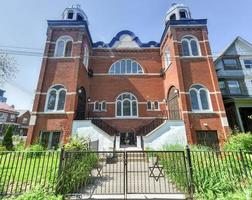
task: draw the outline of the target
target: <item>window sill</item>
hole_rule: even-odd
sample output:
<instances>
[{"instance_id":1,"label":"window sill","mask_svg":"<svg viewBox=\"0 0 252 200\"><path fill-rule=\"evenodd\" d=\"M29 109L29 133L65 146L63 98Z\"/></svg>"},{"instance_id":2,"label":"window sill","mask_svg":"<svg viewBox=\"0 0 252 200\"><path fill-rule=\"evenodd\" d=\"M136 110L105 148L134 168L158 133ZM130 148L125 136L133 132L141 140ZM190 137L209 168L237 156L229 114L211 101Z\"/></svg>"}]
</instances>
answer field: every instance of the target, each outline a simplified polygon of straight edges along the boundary
<instances>
[{"instance_id":1,"label":"window sill","mask_svg":"<svg viewBox=\"0 0 252 200\"><path fill-rule=\"evenodd\" d=\"M67 114L67 112L63 111L46 111L43 113L48 114Z\"/></svg>"},{"instance_id":2,"label":"window sill","mask_svg":"<svg viewBox=\"0 0 252 200\"><path fill-rule=\"evenodd\" d=\"M184 59L204 59L207 57L203 56L182 56L179 58Z\"/></svg>"},{"instance_id":3,"label":"window sill","mask_svg":"<svg viewBox=\"0 0 252 200\"><path fill-rule=\"evenodd\" d=\"M211 110L207 110L209 111L192 111L192 113L199 114L215 114L215 112Z\"/></svg>"},{"instance_id":4,"label":"window sill","mask_svg":"<svg viewBox=\"0 0 252 200\"><path fill-rule=\"evenodd\" d=\"M116 116L116 119L137 119L139 117L137 116L124 116L126 117L120 116Z\"/></svg>"},{"instance_id":5,"label":"window sill","mask_svg":"<svg viewBox=\"0 0 252 200\"><path fill-rule=\"evenodd\" d=\"M162 111L159 109L152 109L154 110L147 109L147 112L153 112Z\"/></svg>"},{"instance_id":6,"label":"window sill","mask_svg":"<svg viewBox=\"0 0 252 200\"><path fill-rule=\"evenodd\" d=\"M93 112L98 112L99 113L103 112L107 112L107 110L93 110Z\"/></svg>"}]
</instances>

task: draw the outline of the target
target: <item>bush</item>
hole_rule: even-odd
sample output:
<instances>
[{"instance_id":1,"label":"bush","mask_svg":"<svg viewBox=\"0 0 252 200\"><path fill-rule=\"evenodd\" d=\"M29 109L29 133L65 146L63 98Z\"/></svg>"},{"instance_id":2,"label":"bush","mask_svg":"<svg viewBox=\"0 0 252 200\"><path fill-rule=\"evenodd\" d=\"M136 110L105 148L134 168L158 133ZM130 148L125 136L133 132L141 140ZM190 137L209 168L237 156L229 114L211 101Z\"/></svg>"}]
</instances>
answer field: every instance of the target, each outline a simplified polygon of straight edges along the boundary
<instances>
[{"instance_id":1,"label":"bush","mask_svg":"<svg viewBox=\"0 0 252 200\"><path fill-rule=\"evenodd\" d=\"M224 145L224 150L229 151L237 151L241 149L247 151L252 151L252 134L248 133L239 133L241 134L232 135L228 138L227 142Z\"/></svg>"},{"instance_id":2,"label":"bush","mask_svg":"<svg viewBox=\"0 0 252 200\"><path fill-rule=\"evenodd\" d=\"M64 147L66 151L86 151L88 148L88 143L89 145L88 139L87 139L83 137L72 137L74 138L70 138L70 140Z\"/></svg>"},{"instance_id":3,"label":"bush","mask_svg":"<svg viewBox=\"0 0 252 200\"><path fill-rule=\"evenodd\" d=\"M31 145L26 149L27 153L28 151L27 156L32 157L40 157L42 154L44 150L44 147L42 145L38 144L34 144L32 145Z\"/></svg>"},{"instance_id":4,"label":"bush","mask_svg":"<svg viewBox=\"0 0 252 200\"><path fill-rule=\"evenodd\" d=\"M6 147L1 145L0 146L0 152L6 151Z\"/></svg>"},{"instance_id":5,"label":"bush","mask_svg":"<svg viewBox=\"0 0 252 200\"><path fill-rule=\"evenodd\" d=\"M8 128L6 129L2 143L3 147L4 145L8 151L12 151L13 149L13 145L14 147L12 138L13 134L13 126L8 126Z\"/></svg>"},{"instance_id":6,"label":"bush","mask_svg":"<svg viewBox=\"0 0 252 200\"><path fill-rule=\"evenodd\" d=\"M25 149L25 145L24 141L20 141L17 145L16 144L14 148L15 150L16 151L24 151Z\"/></svg>"},{"instance_id":7,"label":"bush","mask_svg":"<svg viewBox=\"0 0 252 200\"><path fill-rule=\"evenodd\" d=\"M171 144L173 145L168 145L163 147L162 150L169 151L184 151L185 147L185 146L178 144Z\"/></svg>"},{"instance_id":8,"label":"bush","mask_svg":"<svg viewBox=\"0 0 252 200\"><path fill-rule=\"evenodd\" d=\"M63 200L63 197L61 196L57 196L53 194L49 193L46 192L43 188L39 187L38 187L33 190L26 192L23 194L17 197L13 197L3 199L5 200Z\"/></svg>"}]
</instances>

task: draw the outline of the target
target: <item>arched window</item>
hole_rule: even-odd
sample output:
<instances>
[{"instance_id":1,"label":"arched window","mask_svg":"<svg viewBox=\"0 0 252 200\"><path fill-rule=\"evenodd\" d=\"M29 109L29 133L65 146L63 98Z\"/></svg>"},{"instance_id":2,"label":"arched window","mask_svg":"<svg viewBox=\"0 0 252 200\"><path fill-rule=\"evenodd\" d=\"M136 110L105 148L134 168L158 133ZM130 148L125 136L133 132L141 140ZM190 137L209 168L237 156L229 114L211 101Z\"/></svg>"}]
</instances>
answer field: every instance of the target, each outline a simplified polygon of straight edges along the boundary
<instances>
[{"instance_id":1,"label":"arched window","mask_svg":"<svg viewBox=\"0 0 252 200\"><path fill-rule=\"evenodd\" d=\"M152 110L152 102L151 101L147 101L147 110Z\"/></svg>"},{"instance_id":2,"label":"arched window","mask_svg":"<svg viewBox=\"0 0 252 200\"><path fill-rule=\"evenodd\" d=\"M101 109L102 111L106 111L107 109L106 101L102 101L101 104Z\"/></svg>"},{"instance_id":3,"label":"arched window","mask_svg":"<svg viewBox=\"0 0 252 200\"><path fill-rule=\"evenodd\" d=\"M97 100L94 104L94 111L99 111L99 102Z\"/></svg>"},{"instance_id":4,"label":"arched window","mask_svg":"<svg viewBox=\"0 0 252 200\"><path fill-rule=\"evenodd\" d=\"M70 36L63 36L59 38L56 42L56 44L54 56L57 57L70 57L72 56L72 52L73 40Z\"/></svg>"},{"instance_id":5,"label":"arched window","mask_svg":"<svg viewBox=\"0 0 252 200\"><path fill-rule=\"evenodd\" d=\"M209 92L204 86L198 85L194 85L190 88L189 93L190 91L191 106L193 111L210 111L212 109L211 106L211 102Z\"/></svg>"},{"instance_id":6,"label":"arched window","mask_svg":"<svg viewBox=\"0 0 252 200\"><path fill-rule=\"evenodd\" d=\"M61 85L55 85L48 90L47 95L46 102L45 111L50 112L64 111L66 95L66 89Z\"/></svg>"},{"instance_id":7,"label":"arched window","mask_svg":"<svg viewBox=\"0 0 252 200\"><path fill-rule=\"evenodd\" d=\"M87 69L88 69L89 59L89 49L87 45L85 45L84 48L84 54L83 63L86 68Z\"/></svg>"},{"instance_id":8,"label":"arched window","mask_svg":"<svg viewBox=\"0 0 252 200\"><path fill-rule=\"evenodd\" d=\"M137 117L138 115L138 109L137 100L135 96L133 94L129 93L124 93L120 95L119 95L116 100L116 116L119 117Z\"/></svg>"},{"instance_id":9,"label":"arched window","mask_svg":"<svg viewBox=\"0 0 252 200\"><path fill-rule=\"evenodd\" d=\"M165 50L165 68L169 67L169 66L171 62L170 50L168 46L167 46Z\"/></svg>"},{"instance_id":10,"label":"arched window","mask_svg":"<svg viewBox=\"0 0 252 200\"><path fill-rule=\"evenodd\" d=\"M109 74L142 74L144 73L143 69L140 64L139 65L136 61L129 59L123 59L118 61L114 63L113 63L109 70Z\"/></svg>"},{"instance_id":11,"label":"arched window","mask_svg":"<svg viewBox=\"0 0 252 200\"><path fill-rule=\"evenodd\" d=\"M190 36L185 36L182 40L181 42L182 46L182 55L185 56L200 56L201 52L200 54L200 48L198 40L194 37Z\"/></svg>"},{"instance_id":12,"label":"arched window","mask_svg":"<svg viewBox=\"0 0 252 200\"><path fill-rule=\"evenodd\" d=\"M170 17L170 20L176 20L176 14L172 14Z\"/></svg>"},{"instance_id":13,"label":"arched window","mask_svg":"<svg viewBox=\"0 0 252 200\"><path fill-rule=\"evenodd\" d=\"M182 10L179 11L180 19L184 19L188 18L187 13L187 11L182 9Z\"/></svg>"}]
</instances>

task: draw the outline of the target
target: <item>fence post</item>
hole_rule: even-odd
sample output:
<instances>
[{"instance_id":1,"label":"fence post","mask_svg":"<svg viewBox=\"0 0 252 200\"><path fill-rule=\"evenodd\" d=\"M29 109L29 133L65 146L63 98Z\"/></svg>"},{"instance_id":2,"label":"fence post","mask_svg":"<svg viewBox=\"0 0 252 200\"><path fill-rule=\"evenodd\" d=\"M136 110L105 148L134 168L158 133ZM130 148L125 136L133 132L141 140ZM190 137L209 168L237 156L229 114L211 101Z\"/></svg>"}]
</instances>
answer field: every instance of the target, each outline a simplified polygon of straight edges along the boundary
<instances>
[{"instance_id":1,"label":"fence post","mask_svg":"<svg viewBox=\"0 0 252 200\"><path fill-rule=\"evenodd\" d=\"M189 192L189 199L193 199L194 188L193 177L193 170L191 156L191 152L188 144L186 147L186 156L188 164L189 182L188 188Z\"/></svg>"},{"instance_id":2,"label":"fence post","mask_svg":"<svg viewBox=\"0 0 252 200\"><path fill-rule=\"evenodd\" d=\"M61 189L60 187L64 184L64 180L63 179L61 180L62 171L63 167L63 162L65 158L65 153L64 146L63 146L60 153L60 157L58 169L58 174L56 186L56 193L59 194L61 193Z\"/></svg>"},{"instance_id":3,"label":"fence post","mask_svg":"<svg viewBox=\"0 0 252 200\"><path fill-rule=\"evenodd\" d=\"M247 176L247 172L244 160L242 149L240 148L239 152L240 150L240 156L243 169L245 173L246 178Z\"/></svg>"}]
</instances>

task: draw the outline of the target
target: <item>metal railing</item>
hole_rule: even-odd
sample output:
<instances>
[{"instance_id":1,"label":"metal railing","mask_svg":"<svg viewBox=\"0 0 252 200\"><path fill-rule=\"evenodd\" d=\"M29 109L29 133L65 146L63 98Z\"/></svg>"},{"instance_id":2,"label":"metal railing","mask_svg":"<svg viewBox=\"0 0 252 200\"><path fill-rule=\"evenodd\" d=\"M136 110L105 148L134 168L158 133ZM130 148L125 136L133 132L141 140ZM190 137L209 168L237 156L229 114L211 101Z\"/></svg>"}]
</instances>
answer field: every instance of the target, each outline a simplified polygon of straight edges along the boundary
<instances>
[{"instance_id":1,"label":"metal railing","mask_svg":"<svg viewBox=\"0 0 252 200\"><path fill-rule=\"evenodd\" d=\"M91 122L98 127L110 135L117 135L118 132L116 128L115 130L115 128L111 126L103 120L101 119L92 119Z\"/></svg>"},{"instance_id":2,"label":"metal railing","mask_svg":"<svg viewBox=\"0 0 252 200\"><path fill-rule=\"evenodd\" d=\"M119 195L132 194L164 194L179 193L188 194L192 197L193 193L203 189L207 181L211 179L211 184L215 182L224 182L237 188L242 188L247 183L252 180L252 152L242 151L196 151L188 148L184 151L128 151L124 152L110 151L103 152L95 151L75 152L55 151L31 152L0 152L0 196L17 195L32 189L38 185L44 186L46 190L63 194L83 194L110 195L115 194Z\"/></svg>"},{"instance_id":3,"label":"metal railing","mask_svg":"<svg viewBox=\"0 0 252 200\"><path fill-rule=\"evenodd\" d=\"M140 135L146 135L158 127L162 124L164 123L164 119L160 118L157 118L153 120L147 124L143 126L140 126L136 131L137 134Z\"/></svg>"},{"instance_id":4,"label":"metal railing","mask_svg":"<svg viewBox=\"0 0 252 200\"><path fill-rule=\"evenodd\" d=\"M42 152L0 152L0 196L13 195L21 194L22 193L33 188L38 185L45 186L48 191L55 191L55 184L57 180L58 174L59 165L60 157L60 152L54 151L46 151Z\"/></svg>"}]
</instances>

